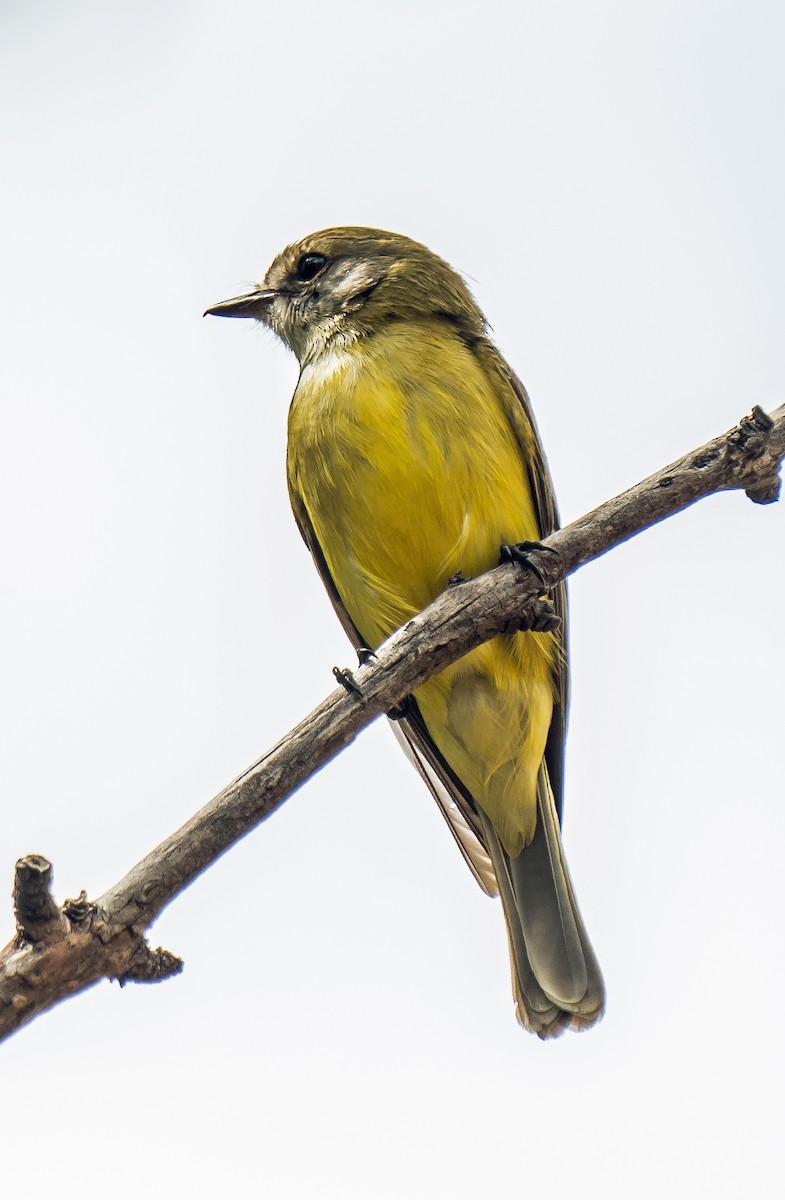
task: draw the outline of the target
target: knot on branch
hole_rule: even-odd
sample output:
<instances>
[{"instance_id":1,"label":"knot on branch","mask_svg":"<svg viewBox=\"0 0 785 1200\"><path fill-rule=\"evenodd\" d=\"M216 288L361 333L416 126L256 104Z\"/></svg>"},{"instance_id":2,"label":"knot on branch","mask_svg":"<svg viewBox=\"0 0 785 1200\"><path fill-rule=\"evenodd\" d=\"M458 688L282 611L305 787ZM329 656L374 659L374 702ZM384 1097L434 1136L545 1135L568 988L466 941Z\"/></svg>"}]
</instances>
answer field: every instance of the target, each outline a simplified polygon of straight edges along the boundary
<instances>
[{"instance_id":1,"label":"knot on branch","mask_svg":"<svg viewBox=\"0 0 785 1200\"><path fill-rule=\"evenodd\" d=\"M771 434L775 424L771 417L760 407L756 405L750 414L742 418L737 428L727 436L727 455L729 464L748 497L755 503L766 504L778 501L780 489L779 471L781 452L771 445Z\"/></svg>"},{"instance_id":2,"label":"knot on branch","mask_svg":"<svg viewBox=\"0 0 785 1200\"><path fill-rule=\"evenodd\" d=\"M561 626L561 619L552 602L546 597L539 597L526 604L520 614L516 627L521 631L529 631L539 633L552 632Z\"/></svg>"},{"instance_id":3,"label":"knot on branch","mask_svg":"<svg viewBox=\"0 0 785 1200\"><path fill-rule=\"evenodd\" d=\"M62 911L72 925L76 926L86 924L97 912L97 907L95 903L88 900L86 892L82 890L77 898L66 899L62 906Z\"/></svg>"},{"instance_id":4,"label":"knot on branch","mask_svg":"<svg viewBox=\"0 0 785 1200\"><path fill-rule=\"evenodd\" d=\"M180 974L184 966L183 960L170 952L159 947L153 950L142 940L131 958L127 968L122 975L118 975L118 981L122 987L128 982L141 982L145 983L156 982Z\"/></svg>"}]
</instances>

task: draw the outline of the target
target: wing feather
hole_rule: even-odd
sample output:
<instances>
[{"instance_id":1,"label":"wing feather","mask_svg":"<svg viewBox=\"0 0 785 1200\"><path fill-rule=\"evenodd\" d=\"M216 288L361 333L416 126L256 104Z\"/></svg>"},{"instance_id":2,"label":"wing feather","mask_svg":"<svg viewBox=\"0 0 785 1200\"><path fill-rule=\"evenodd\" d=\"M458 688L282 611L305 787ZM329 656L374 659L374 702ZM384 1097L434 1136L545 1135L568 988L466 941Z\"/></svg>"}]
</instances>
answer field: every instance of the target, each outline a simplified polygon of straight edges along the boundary
<instances>
[{"instance_id":1,"label":"wing feather","mask_svg":"<svg viewBox=\"0 0 785 1200\"><path fill-rule=\"evenodd\" d=\"M494 345L488 340L482 344L481 352L502 380L502 396L510 401L507 407L508 416L521 448L522 457L526 466L540 528L540 536L544 538L559 528L560 521L551 474L545 457L530 400L523 384ZM546 746L545 759L560 823L563 812L564 750L566 735L569 694L568 647L568 605L566 584L561 583L549 595L560 621L557 634L560 644L556 693L557 697Z\"/></svg>"}]
</instances>

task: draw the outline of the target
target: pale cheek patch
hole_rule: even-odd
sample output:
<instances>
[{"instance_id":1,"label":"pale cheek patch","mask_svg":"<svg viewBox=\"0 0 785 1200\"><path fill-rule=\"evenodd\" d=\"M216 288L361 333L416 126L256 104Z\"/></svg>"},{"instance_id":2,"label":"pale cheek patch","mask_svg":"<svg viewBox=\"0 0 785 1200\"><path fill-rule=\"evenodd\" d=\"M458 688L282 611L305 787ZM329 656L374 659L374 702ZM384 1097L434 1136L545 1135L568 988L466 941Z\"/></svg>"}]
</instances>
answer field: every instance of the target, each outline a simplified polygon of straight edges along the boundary
<instances>
[{"instance_id":1,"label":"pale cheek patch","mask_svg":"<svg viewBox=\"0 0 785 1200\"><path fill-rule=\"evenodd\" d=\"M359 297L365 292L379 282L379 273L366 262L355 262L349 266L344 276L334 281L333 290L333 296L340 304L352 307L351 302Z\"/></svg>"}]
</instances>

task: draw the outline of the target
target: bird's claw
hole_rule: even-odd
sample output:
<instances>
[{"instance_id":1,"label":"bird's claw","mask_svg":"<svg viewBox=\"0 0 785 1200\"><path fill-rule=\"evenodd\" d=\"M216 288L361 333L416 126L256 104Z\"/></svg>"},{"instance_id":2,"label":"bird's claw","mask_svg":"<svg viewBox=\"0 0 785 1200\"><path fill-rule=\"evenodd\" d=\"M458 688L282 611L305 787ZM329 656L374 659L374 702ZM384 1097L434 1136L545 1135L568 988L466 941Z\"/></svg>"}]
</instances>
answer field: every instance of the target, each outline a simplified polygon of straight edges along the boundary
<instances>
[{"instance_id":1,"label":"bird's claw","mask_svg":"<svg viewBox=\"0 0 785 1200\"><path fill-rule=\"evenodd\" d=\"M519 543L502 544L500 548L500 563L511 562L516 563L532 572L543 587L547 586L545 576L532 560L531 554L545 552L553 554L558 553L553 548L536 541L524 541Z\"/></svg>"},{"instance_id":2,"label":"bird's claw","mask_svg":"<svg viewBox=\"0 0 785 1200\"><path fill-rule=\"evenodd\" d=\"M356 681L351 670L346 668L333 667L333 674L338 683L349 693L362 696L362 690Z\"/></svg>"}]
</instances>

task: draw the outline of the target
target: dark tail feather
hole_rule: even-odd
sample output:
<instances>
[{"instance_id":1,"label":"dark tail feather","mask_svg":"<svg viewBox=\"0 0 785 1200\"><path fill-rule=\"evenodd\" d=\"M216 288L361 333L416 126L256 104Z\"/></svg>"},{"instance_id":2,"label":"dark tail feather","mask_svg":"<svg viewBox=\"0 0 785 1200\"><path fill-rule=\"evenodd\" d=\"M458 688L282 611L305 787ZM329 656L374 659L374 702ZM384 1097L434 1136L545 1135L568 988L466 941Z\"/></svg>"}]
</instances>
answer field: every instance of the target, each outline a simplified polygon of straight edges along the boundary
<instances>
[{"instance_id":1,"label":"dark tail feather","mask_svg":"<svg viewBox=\"0 0 785 1200\"><path fill-rule=\"evenodd\" d=\"M517 1015L521 1024L542 1038L557 1036L567 1029L586 1029L601 1017L604 1006L604 981L579 913L562 848L558 818L546 768L542 767L538 784L538 817L535 835L530 845L513 860L504 850L488 818L481 814L484 832L496 875L508 929Z\"/></svg>"}]
</instances>

